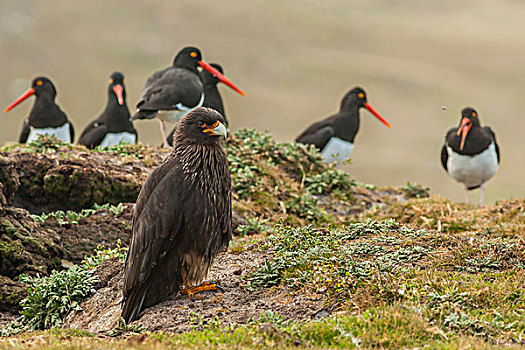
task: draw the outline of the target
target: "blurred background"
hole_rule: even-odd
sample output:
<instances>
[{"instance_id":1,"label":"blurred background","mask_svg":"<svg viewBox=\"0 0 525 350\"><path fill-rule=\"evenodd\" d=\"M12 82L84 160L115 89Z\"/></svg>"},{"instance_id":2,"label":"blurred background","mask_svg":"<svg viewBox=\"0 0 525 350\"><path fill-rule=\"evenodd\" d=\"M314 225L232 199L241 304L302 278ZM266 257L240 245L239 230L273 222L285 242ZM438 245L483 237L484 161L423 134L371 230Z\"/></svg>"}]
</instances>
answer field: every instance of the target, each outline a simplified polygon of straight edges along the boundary
<instances>
[{"instance_id":1,"label":"blurred background","mask_svg":"<svg viewBox=\"0 0 525 350\"><path fill-rule=\"evenodd\" d=\"M356 180L381 185L403 185L408 181L430 186L432 191L459 201L463 200L462 186L447 176L440 165L440 151L446 131L459 123L461 108L471 105L478 110L482 123L495 129L502 153L501 169L487 185L486 202L512 197L525 197L524 175L525 79L525 2L516 0L356 0L290 1L270 0L235 1L103 0L78 1L64 0L3 0L0 15L0 105L2 109L29 87L31 80L38 75L48 75L58 88L57 102L73 122L78 136L88 122L99 114L105 106L108 77L114 70L125 73L129 108L132 113L146 79L152 72L170 65L177 51L185 45L200 47L206 61L220 63L229 77L248 94L243 98L222 84L220 88L232 129L255 128L268 131L281 141L291 141L310 124L337 111L342 97L353 86L360 85L367 91L369 101L394 127L388 130L365 110L361 111L361 125L350 165L344 167ZM0 144L17 140L21 125L33 103L31 99L1 117ZM136 124L141 142L152 145L161 145L158 121L140 121ZM476 190L471 199L478 200Z\"/></svg>"}]
</instances>

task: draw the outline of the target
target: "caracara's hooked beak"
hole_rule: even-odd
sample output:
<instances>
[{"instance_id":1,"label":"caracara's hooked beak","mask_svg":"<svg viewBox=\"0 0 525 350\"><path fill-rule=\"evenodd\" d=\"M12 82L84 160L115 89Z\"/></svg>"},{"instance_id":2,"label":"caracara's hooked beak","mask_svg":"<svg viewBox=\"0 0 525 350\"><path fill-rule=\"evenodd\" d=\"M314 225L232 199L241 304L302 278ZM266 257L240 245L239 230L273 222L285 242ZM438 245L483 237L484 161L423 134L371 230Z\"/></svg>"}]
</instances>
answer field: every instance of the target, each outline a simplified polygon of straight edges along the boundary
<instances>
[{"instance_id":1,"label":"caracara's hooked beak","mask_svg":"<svg viewBox=\"0 0 525 350\"><path fill-rule=\"evenodd\" d=\"M200 61L198 62L201 67L209 72L213 75L223 83L227 85L235 91L242 95L243 96L245 96L245 93L228 79L227 77L212 66L204 61Z\"/></svg>"},{"instance_id":2,"label":"caracara's hooked beak","mask_svg":"<svg viewBox=\"0 0 525 350\"><path fill-rule=\"evenodd\" d=\"M124 104L123 95L123 89L122 85L118 84L115 84L112 89L117 97L118 101L119 104L122 105Z\"/></svg>"},{"instance_id":3,"label":"caracara's hooked beak","mask_svg":"<svg viewBox=\"0 0 525 350\"><path fill-rule=\"evenodd\" d=\"M6 113L22 102L29 97L35 94L35 90L33 88L29 88L28 90L19 97L10 105L4 110L4 113Z\"/></svg>"},{"instance_id":4,"label":"caracara's hooked beak","mask_svg":"<svg viewBox=\"0 0 525 350\"><path fill-rule=\"evenodd\" d=\"M227 130L225 126L221 122L217 121L213 124L213 125L208 128L203 129L204 134L205 133L209 133L210 135L219 136L224 136L226 139L227 135Z\"/></svg>"},{"instance_id":5,"label":"caracara's hooked beak","mask_svg":"<svg viewBox=\"0 0 525 350\"><path fill-rule=\"evenodd\" d=\"M364 105L365 108L369 111L378 119L384 124L388 127L391 128L391 124L382 117L369 103L365 102Z\"/></svg>"},{"instance_id":6,"label":"caracara's hooked beak","mask_svg":"<svg viewBox=\"0 0 525 350\"><path fill-rule=\"evenodd\" d=\"M463 150L467 134L472 126L472 121L471 123L470 119L465 117L464 119L463 117L461 124L458 129L456 134L458 137L461 133L462 137L460 146L460 150Z\"/></svg>"}]
</instances>

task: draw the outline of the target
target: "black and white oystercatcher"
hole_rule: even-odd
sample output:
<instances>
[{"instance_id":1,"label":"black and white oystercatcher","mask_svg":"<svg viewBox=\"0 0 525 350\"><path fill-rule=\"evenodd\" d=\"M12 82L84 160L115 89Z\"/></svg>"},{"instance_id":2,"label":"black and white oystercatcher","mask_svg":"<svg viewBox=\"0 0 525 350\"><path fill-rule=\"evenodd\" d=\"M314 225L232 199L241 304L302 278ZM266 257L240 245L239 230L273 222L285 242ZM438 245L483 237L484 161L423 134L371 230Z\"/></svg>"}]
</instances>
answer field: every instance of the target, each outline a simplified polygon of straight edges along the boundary
<instances>
[{"instance_id":1,"label":"black and white oystercatcher","mask_svg":"<svg viewBox=\"0 0 525 350\"><path fill-rule=\"evenodd\" d=\"M28 143L36 140L39 136L44 135L54 136L58 139L71 144L74 139L74 129L66 115L55 102L57 92L52 82L47 77L37 77L32 81L32 86L9 106L5 109L5 113L9 111L32 95L36 96L35 102L28 117L24 121L19 139L19 143Z\"/></svg>"},{"instance_id":2,"label":"black and white oystercatcher","mask_svg":"<svg viewBox=\"0 0 525 350\"><path fill-rule=\"evenodd\" d=\"M342 99L340 111L336 114L325 119L315 123L305 130L296 140L296 142L315 145L322 154L323 159L328 163L336 162L339 163L348 159L354 147L354 139L359 129L360 121L360 115L359 111L363 107L368 110L385 125L390 128L391 126L379 113L375 111L367 101L366 93L361 87L355 87L346 94Z\"/></svg>"},{"instance_id":3,"label":"black and white oystercatcher","mask_svg":"<svg viewBox=\"0 0 525 350\"><path fill-rule=\"evenodd\" d=\"M228 129L229 123L226 116L222 99L217 87L217 85L220 81L216 76L205 70L201 72L203 82L205 95L204 100L202 107L206 107L214 109L220 113L224 117L225 125ZM172 140L176 129L176 125L167 138L167 140L170 146L173 146ZM221 73L224 74L223 68L219 64L215 63L210 63L210 67L211 66L216 69Z\"/></svg>"},{"instance_id":4,"label":"black and white oystercatcher","mask_svg":"<svg viewBox=\"0 0 525 350\"><path fill-rule=\"evenodd\" d=\"M186 114L180 121L174 137L175 146L172 152L162 164L153 171L144 184L136 202L132 225L132 240L126 262L123 292L122 317L128 323L136 319L141 311L158 303L170 295L180 291L192 299L195 293L208 290L218 290L216 285L203 282L216 255L228 246L232 232L231 182L226 155L221 146L221 137L226 137L227 132L223 118L216 110L200 107Z\"/></svg>"},{"instance_id":5,"label":"black and white oystercatcher","mask_svg":"<svg viewBox=\"0 0 525 350\"><path fill-rule=\"evenodd\" d=\"M177 123L184 114L193 109L202 106L205 97L203 83L197 67L201 67L215 76L221 81L243 96L244 92L237 87L224 75L204 61L202 59L200 50L194 47L184 47L176 56L172 66L156 72L148 78L137 106L138 110L131 120L159 118L161 125L161 130L164 146L168 147L165 122Z\"/></svg>"},{"instance_id":6,"label":"black and white oystercatcher","mask_svg":"<svg viewBox=\"0 0 525 350\"><path fill-rule=\"evenodd\" d=\"M494 176L498 169L500 161L499 147L496 141L495 135L491 128L487 126L482 127L480 122L478 113L472 108L463 109L459 127L454 127L447 132L444 145L441 151L441 161L444 168L451 177L464 185L466 202L470 203L469 191L481 187L480 202L482 206L485 187L485 182Z\"/></svg>"},{"instance_id":7,"label":"black and white oystercatcher","mask_svg":"<svg viewBox=\"0 0 525 350\"><path fill-rule=\"evenodd\" d=\"M98 146L105 147L110 147L120 143L135 144L137 141L137 133L130 119L130 114L127 106L126 97L126 91L124 83L124 75L119 72L115 72L111 75L108 90L108 99L105 109L100 116L86 127L81 135L78 143L91 148Z\"/></svg>"}]
</instances>

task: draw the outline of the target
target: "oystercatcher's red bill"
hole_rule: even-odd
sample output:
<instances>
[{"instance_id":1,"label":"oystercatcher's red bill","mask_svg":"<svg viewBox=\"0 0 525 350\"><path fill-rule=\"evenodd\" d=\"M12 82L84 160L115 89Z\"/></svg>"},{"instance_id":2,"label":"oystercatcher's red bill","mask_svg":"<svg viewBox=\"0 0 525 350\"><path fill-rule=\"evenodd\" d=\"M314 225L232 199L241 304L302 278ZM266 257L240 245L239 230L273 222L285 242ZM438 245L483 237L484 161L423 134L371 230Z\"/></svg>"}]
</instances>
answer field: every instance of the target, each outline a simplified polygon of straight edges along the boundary
<instances>
[{"instance_id":1,"label":"oystercatcher's red bill","mask_svg":"<svg viewBox=\"0 0 525 350\"><path fill-rule=\"evenodd\" d=\"M8 112L16 106L35 93L35 91L33 88L29 88L28 90L19 97L10 105L4 110L4 114Z\"/></svg>"},{"instance_id":2,"label":"oystercatcher's red bill","mask_svg":"<svg viewBox=\"0 0 525 350\"><path fill-rule=\"evenodd\" d=\"M391 124L378 113L369 103L365 102L364 105L365 108L369 111L384 124L388 127L391 128Z\"/></svg>"},{"instance_id":3,"label":"oystercatcher's red bill","mask_svg":"<svg viewBox=\"0 0 525 350\"><path fill-rule=\"evenodd\" d=\"M467 134L472 126L472 123L470 119L465 117L466 118L463 118L460 126L457 131L456 135L459 136L461 133L462 137L460 146L460 150L463 150Z\"/></svg>"},{"instance_id":4,"label":"oystercatcher's red bill","mask_svg":"<svg viewBox=\"0 0 525 350\"><path fill-rule=\"evenodd\" d=\"M209 72L216 77L223 83L227 85L235 91L242 95L243 96L245 96L245 93L232 82L224 75L212 66L206 62L204 61L200 61L198 62L201 67Z\"/></svg>"},{"instance_id":5,"label":"oystercatcher's red bill","mask_svg":"<svg viewBox=\"0 0 525 350\"><path fill-rule=\"evenodd\" d=\"M121 105L123 105L124 102L123 97L123 89L122 85L118 84L114 86L113 85L113 90L117 96L118 102Z\"/></svg>"}]
</instances>

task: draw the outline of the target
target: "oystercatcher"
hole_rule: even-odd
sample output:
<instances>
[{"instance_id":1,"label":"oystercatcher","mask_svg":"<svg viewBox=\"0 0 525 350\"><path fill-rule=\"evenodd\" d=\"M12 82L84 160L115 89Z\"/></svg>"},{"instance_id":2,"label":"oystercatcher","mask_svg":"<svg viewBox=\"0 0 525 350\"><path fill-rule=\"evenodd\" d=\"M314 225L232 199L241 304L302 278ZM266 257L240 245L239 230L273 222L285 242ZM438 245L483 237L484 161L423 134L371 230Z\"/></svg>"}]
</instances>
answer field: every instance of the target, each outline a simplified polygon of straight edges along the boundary
<instances>
[{"instance_id":1,"label":"oystercatcher","mask_svg":"<svg viewBox=\"0 0 525 350\"><path fill-rule=\"evenodd\" d=\"M368 110L385 125L390 128L391 126L379 113L375 111L367 101L366 93L361 87L356 87L351 90L343 97L339 113L315 123L305 130L296 140L296 142L315 145L321 153L324 160L328 163L336 162L339 163L348 159L354 147L354 139L359 129L360 121L360 108L364 107Z\"/></svg>"},{"instance_id":2,"label":"oystercatcher","mask_svg":"<svg viewBox=\"0 0 525 350\"><path fill-rule=\"evenodd\" d=\"M201 107L189 112L181 119L175 134L173 151L162 164L153 171L144 184L138 197L134 212L132 227L133 234L126 262L123 292L122 316L127 323L137 319L141 310L152 306L184 287L181 292L193 300L193 295L199 291L218 290L216 285L208 283L201 283L206 277L209 269L216 255L228 246L232 233L231 181L225 152L221 146L220 137L226 137L227 132L223 117L213 109Z\"/></svg>"},{"instance_id":3,"label":"oystercatcher","mask_svg":"<svg viewBox=\"0 0 525 350\"><path fill-rule=\"evenodd\" d=\"M445 139L445 143L441 151L441 161L444 168L451 177L464 185L466 202L470 203L469 191L477 188L481 188L480 199L480 205L483 205L483 200L485 188L485 182L494 176L498 169L500 161L500 156L499 147L496 141L495 134L490 127L486 126L482 127L480 122L478 113L471 107L462 110L462 114L459 127L454 127L447 132Z\"/></svg>"},{"instance_id":4,"label":"oystercatcher","mask_svg":"<svg viewBox=\"0 0 525 350\"><path fill-rule=\"evenodd\" d=\"M124 83L124 75L119 72L115 72L111 75L108 90L108 99L105 109L99 117L88 125L84 130L79 140L79 144L92 148L96 146L106 147L110 147L120 143L136 144L137 140L137 133L130 119L130 114L127 106L126 97L126 91Z\"/></svg>"},{"instance_id":5,"label":"oystercatcher","mask_svg":"<svg viewBox=\"0 0 525 350\"><path fill-rule=\"evenodd\" d=\"M74 129L66 115L55 102L55 98L57 94L56 88L48 78L44 77L37 77L32 81L32 86L9 106L4 110L5 114L32 95L36 96L35 102L28 117L24 121L19 139L19 143L28 143L36 140L40 135L49 135L65 142L70 143L74 140Z\"/></svg>"},{"instance_id":6,"label":"oystercatcher","mask_svg":"<svg viewBox=\"0 0 525 350\"><path fill-rule=\"evenodd\" d=\"M205 97L202 79L197 68L199 66L214 75L221 81L240 94L244 96L244 92L234 85L230 80L217 70L202 60L200 50L194 47L184 47L176 56L172 66L156 72L148 78L137 106L138 111L131 119L150 119L157 117L160 121L164 147L170 147L167 141L165 121L175 123L186 113L194 108L202 106Z\"/></svg>"},{"instance_id":7,"label":"oystercatcher","mask_svg":"<svg viewBox=\"0 0 525 350\"><path fill-rule=\"evenodd\" d=\"M220 94L218 90L217 85L220 81L216 76L204 70L201 74L203 82L205 95L204 100L202 107L206 107L214 109L220 113L224 117L225 125L228 129L229 124L227 118L225 114L223 102ZM173 146L172 140L176 129L176 125L167 138L169 146ZM210 65L216 69L221 73L224 74L223 69L219 64L215 63L210 63Z\"/></svg>"}]
</instances>

